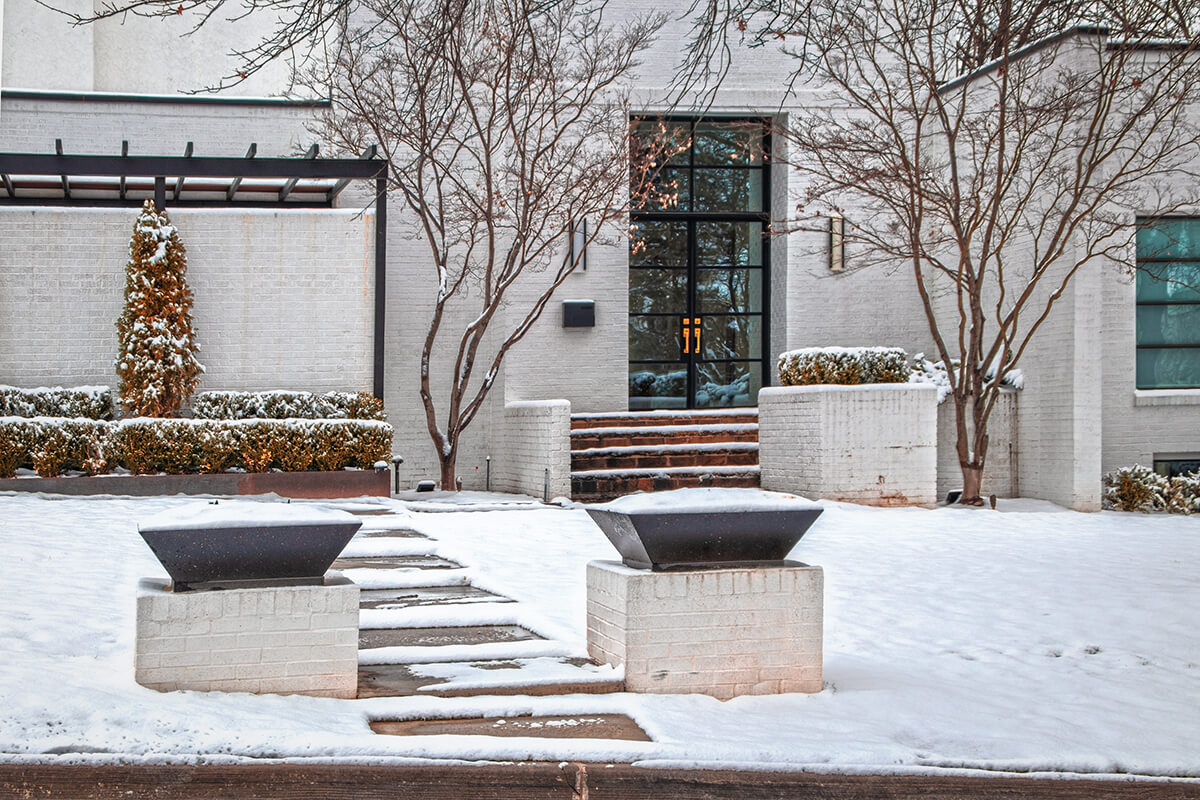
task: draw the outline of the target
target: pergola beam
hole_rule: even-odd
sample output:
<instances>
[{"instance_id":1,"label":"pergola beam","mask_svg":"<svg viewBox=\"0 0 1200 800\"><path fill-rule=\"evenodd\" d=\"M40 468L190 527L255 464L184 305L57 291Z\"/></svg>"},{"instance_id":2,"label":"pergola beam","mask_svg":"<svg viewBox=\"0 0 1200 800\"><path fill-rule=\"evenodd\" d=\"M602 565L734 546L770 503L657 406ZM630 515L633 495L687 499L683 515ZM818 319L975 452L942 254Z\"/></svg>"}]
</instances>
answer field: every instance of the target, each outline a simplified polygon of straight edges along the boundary
<instances>
[{"instance_id":1,"label":"pergola beam","mask_svg":"<svg viewBox=\"0 0 1200 800\"><path fill-rule=\"evenodd\" d=\"M294 176L289 178L279 192L279 201L283 203L294 188L298 181L299 177ZM314 160L319 152L319 144L313 143L303 157L307 160Z\"/></svg>"},{"instance_id":2,"label":"pergola beam","mask_svg":"<svg viewBox=\"0 0 1200 800\"><path fill-rule=\"evenodd\" d=\"M226 194L226 200L231 202L233 199L242 181L242 176L234 177ZM257 143L251 143L246 154L245 158L249 160L255 158L257 150Z\"/></svg>"},{"instance_id":3,"label":"pergola beam","mask_svg":"<svg viewBox=\"0 0 1200 800\"><path fill-rule=\"evenodd\" d=\"M59 173L65 198L70 199L71 196L68 175L65 171ZM55 148L57 156L64 157L62 139L56 137L55 144Z\"/></svg>"},{"instance_id":4,"label":"pergola beam","mask_svg":"<svg viewBox=\"0 0 1200 800\"><path fill-rule=\"evenodd\" d=\"M185 179L185 174L181 172L176 179L174 190L173 200L179 200L182 191ZM191 159L193 152L193 141L188 141L185 148L184 159Z\"/></svg>"},{"instance_id":5,"label":"pergola beam","mask_svg":"<svg viewBox=\"0 0 1200 800\"><path fill-rule=\"evenodd\" d=\"M331 204L337 196L351 182L352 178L342 178L332 187L328 193L328 199ZM364 160L372 160L376 159L378 153L378 149L377 145L373 144L365 148L358 158Z\"/></svg>"}]
</instances>

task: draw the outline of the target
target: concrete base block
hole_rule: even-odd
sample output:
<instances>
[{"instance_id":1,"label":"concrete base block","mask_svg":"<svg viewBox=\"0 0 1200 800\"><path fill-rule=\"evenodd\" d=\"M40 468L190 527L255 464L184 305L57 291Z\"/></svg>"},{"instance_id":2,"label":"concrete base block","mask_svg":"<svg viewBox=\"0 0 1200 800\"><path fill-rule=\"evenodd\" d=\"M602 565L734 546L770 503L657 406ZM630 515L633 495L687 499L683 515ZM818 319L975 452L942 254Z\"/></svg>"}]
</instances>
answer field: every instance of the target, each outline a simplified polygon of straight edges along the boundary
<instances>
[{"instance_id":1,"label":"concrete base block","mask_svg":"<svg viewBox=\"0 0 1200 800\"><path fill-rule=\"evenodd\" d=\"M613 561L592 561L587 568L587 638L589 655L599 663L624 664L627 691L654 693L702 693L724 700L740 695L822 691L823 569L790 561L786 566L662 572L635 570Z\"/></svg>"},{"instance_id":2,"label":"concrete base block","mask_svg":"<svg viewBox=\"0 0 1200 800\"><path fill-rule=\"evenodd\" d=\"M138 584L135 680L140 684L161 691L181 690L295 694L347 698L357 696L359 587L340 575L330 574L324 586L295 586L172 593L162 581L144 579Z\"/></svg>"}]
</instances>

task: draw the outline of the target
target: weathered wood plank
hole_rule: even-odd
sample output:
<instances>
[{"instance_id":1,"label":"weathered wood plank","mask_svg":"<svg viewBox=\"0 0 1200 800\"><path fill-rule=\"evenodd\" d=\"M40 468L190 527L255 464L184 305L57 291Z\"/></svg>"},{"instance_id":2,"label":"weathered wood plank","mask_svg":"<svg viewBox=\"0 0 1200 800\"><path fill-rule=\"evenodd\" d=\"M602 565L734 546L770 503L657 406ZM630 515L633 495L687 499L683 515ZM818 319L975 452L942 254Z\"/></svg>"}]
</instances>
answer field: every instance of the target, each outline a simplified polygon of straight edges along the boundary
<instances>
[{"instance_id":1,"label":"weathered wood plank","mask_svg":"<svg viewBox=\"0 0 1200 800\"><path fill-rule=\"evenodd\" d=\"M1200 797L1200 783L942 775L920 776L856 775L647 769L625 765L528 764L464 766L391 766L271 764L216 766L92 766L0 765L0 796L8 798L77 798L81 800L200 800L236 798L243 800L366 800L402 798L409 800L489 800L623 800L637 798L669 798L673 800L868 800L1132 800L1193 800Z\"/></svg>"}]
</instances>

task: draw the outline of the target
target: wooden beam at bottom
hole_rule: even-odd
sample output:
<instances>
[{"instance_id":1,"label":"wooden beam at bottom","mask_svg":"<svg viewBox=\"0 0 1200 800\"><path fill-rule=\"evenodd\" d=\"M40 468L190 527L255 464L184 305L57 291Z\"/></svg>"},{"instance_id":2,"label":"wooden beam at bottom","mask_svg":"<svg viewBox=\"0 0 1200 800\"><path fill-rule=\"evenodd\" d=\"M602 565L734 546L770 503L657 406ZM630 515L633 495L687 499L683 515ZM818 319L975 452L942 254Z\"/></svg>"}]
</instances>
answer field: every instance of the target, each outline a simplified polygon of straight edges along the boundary
<instances>
[{"instance_id":1,"label":"wooden beam at bottom","mask_svg":"<svg viewBox=\"0 0 1200 800\"><path fill-rule=\"evenodd\" d=\"M378 799L433 800L500 798L507 800L617 800L653 798L676 800L791 800L796 797L817 800L968 800L1192 800L1200 797L1200 782L1109 780L973 775L854 775L716 770L653 769L621 764L534 763L469 766L406 765L400 766L275 764L206 766L173 765L128 765L64 766L21 764L0 764L0 796L139 800L143 798L278 800L371 800Z\"/></svg>"}]
</instances>

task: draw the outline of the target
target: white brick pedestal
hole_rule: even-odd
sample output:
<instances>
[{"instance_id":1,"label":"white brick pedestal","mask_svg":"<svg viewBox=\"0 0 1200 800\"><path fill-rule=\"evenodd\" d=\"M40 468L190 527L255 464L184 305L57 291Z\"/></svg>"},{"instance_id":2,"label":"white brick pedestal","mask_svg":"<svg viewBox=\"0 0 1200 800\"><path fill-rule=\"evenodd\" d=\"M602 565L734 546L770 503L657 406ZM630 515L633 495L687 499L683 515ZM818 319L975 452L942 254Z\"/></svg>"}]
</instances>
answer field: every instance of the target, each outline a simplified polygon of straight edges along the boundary
<instances>
[{"instance_id":1,"label":"white brick pedestal","mask_svg":"<svg viewBox=\"0 0 1200 800\"><path fill-rule=\"evenodd\" d=\"M661 693L702 693L724 700L740 695L822 691L823 569L791 562L785 566L662 572L631 569L616 561L591 561L587 569L587 640L589 655L599 663L624 664L627 691Z\"/></svg>"},{"instance_id":2,"label":"white brick pedestal","mask_svg":"<svg viewBox=\"0 0 1200 800\"><path fill-rule=\"evenodd\" d=\"M184 690L295 694L347 698L356 697L357 673L359 587L342 576L327 576L325 586L297 586L172 593L159 581L142 579L137 595L136 682L159 691Z\"/></svg>"}]
</instances>

